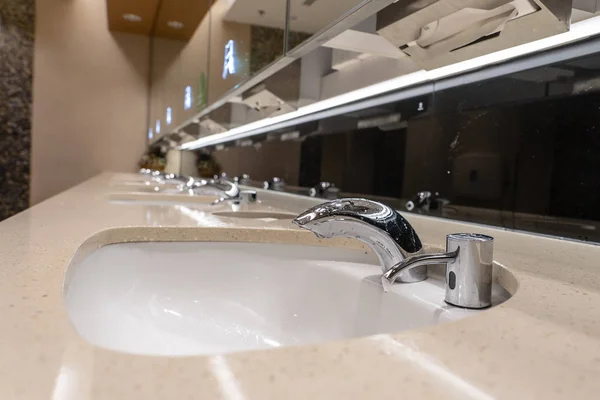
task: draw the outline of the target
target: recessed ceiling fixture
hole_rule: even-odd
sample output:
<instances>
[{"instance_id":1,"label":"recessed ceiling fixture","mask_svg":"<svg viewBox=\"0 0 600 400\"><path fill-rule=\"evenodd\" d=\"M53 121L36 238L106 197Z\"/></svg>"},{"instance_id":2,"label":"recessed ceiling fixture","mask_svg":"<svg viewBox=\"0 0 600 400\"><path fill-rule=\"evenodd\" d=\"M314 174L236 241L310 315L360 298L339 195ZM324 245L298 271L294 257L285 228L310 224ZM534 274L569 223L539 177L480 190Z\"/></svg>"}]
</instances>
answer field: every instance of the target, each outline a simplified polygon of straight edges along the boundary
<instances>
[{"instance_id":1,"label":"recessed ceiling fixture","mask_svg":"<svg viewBox=\"0 0 600 400\"><path fill-rule=\"evenodd\" d=\"M184 25L182 22L178 21L168 21L167 24L170 28L175 29L181 29L185 26Z\"/></svg>"},{"instance_id":2,"label":"recessed ceiling fixture","mask_svg":"<svg viewBox=\"0 0 600 400\"><path fill-rule=\"evenodd\" d=\"M130 13L128 13L122 15L123 19L130 22L138 22L142 21L142 18L138 15Z\"/></svg>"}]
</instances>

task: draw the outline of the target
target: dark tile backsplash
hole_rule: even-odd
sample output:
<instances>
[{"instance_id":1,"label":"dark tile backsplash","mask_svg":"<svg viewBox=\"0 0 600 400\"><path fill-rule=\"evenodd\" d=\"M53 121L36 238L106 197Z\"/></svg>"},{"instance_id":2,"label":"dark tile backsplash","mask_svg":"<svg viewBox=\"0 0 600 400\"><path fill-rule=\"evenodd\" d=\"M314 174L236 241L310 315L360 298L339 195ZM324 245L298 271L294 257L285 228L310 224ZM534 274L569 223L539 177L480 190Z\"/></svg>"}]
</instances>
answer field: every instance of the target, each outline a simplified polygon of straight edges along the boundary
<instances>
[{"instance_id":1,"label":"dark tile backsplash","mask_svg":"<svg viewBox=\"0 0 600 400\"><path fill-rule=\"evenodd\" d=\"M600 53L577 58L569 58L574 52L564 51L565 57L553 55L551 63L531 69L513 72L456 86L435 82L433 94L426 98L426 113L403 114L403 123L362 129L339 129L345 118L336 117L335 121L322 121L318 133L305 139L301 148L299 179L300 185L309 187L323 180L333 181L347 195L358 195L380 199L402 210L406 201L420 191L436 191L451 202L441 210L421 211L432 215L596 242L600 241ZM387 107L390 111L402 109L413 109L420 99L410 99ZM594 46L600 50L600 40L593 40L579 45ZM254 150L249 147L247 157L253 157ZM531 65L528 60L518 60L523 65ZM268 173L277 176L279 171L273 170ZM231 171L232 174L253 171Z\"/></svg>"},{"instance_id":2,"label":"dark tile backsplash","mask_svg":"<svg viewBox=\"0 0 600 400\"><path fill-rule=\"evenodd\" d=\"M29 199L29 179L31 124L32 84L35 2L31 0L0 0L0 221L27 208Z\"/></svg>"}]
</instances>

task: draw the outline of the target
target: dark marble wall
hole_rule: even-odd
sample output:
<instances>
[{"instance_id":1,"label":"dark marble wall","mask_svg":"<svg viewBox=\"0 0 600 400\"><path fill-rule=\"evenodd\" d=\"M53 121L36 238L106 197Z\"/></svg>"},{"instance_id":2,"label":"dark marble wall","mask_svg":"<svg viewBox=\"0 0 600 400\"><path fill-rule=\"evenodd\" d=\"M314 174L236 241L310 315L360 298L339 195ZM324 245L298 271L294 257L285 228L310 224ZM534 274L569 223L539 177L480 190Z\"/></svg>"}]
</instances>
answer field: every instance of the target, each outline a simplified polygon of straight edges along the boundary
<instances>
[{"instance_id":1,"label":"dark marble wall","mask_svg":"<svg viewBox=\"0 0 600 400\"><path fill-rule=\"evenodd\" d=\"M35 0L0 0L0 221L27 208L29 197L29 176L30 160L32 84L35 16Z\"/></svg>"},{"instance_id":2,"label":"dark marble wall","mask_svg":"<svg viewBox=\"0 0 600 400\"><path fill-rule=\"evenodd\" d=\"M271 28L253 25L251 28L251 38L252 36L250 63L250 71L252 76L279 58L283 56L284 44L284 30L276 28ZM299 32L289 32L288 39L288 45L290 50L302 43L305 40L311 37L311 35Z\"/></svg>"},{"instance_id":3,"label":"dark marble wall","mask_svg":"<svg viewBox=\"0 0 600 400\"><path fill-rule=\"evenodd\" d=\"M284 48L284 31L281 29L258 26L251 26L251 43L250 72L252 76L265 67L279 58L282 57Z\"/></svg>"}]
</instances>

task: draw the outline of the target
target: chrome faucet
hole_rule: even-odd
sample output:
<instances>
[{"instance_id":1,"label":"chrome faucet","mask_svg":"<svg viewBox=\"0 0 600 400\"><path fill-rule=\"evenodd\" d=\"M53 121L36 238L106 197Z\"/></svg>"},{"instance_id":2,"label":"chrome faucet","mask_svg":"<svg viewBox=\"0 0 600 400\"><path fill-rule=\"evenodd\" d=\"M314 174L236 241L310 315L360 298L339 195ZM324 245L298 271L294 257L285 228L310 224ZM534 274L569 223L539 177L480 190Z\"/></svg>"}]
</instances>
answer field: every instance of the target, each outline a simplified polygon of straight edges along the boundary
<instances>
[{"instance_id":1,"label":"chrome faucet","mask_svg":"<svg viewBox=\"0 0 600 400\"><path fill-rule=\"evenodd\" d=\"M250 185L251 183L251 179L250 175L246 174L242 174L242 175L234 177L234 182L240 185Z\"/></svg>"},{"instance_id":2,"label":"chrome faucet","mask_svg":"<svg viewBox=\"0 0 600 400\"><path fill-rule=\"evenodd\" d=\"M236 183L235 183L223 178L216 179L208 179L210 180L202 179L196 180L191 186L192 191L199 189L208 187L216 189L222 193L224 198L233 198L239 196L240 190Z\"/></svg>"},{"instance_id":3,"label":"chrome faucet","mask_svg":"<svg viewBox=\"0 0 600 400\"><path fill-rule=\"evenodd\" d=\"M221 197L213 202L212 205L216 205L221 203L226 202L232 203L237 205L255 203L257 200L257 192L254 190L240 190L237 196L231 197Z\"/></svg>"},{"instance_id":4,"label":"chrome faucet","mask_svg":"<svg viewBox=\"0 0 600 400\"><path fill-rule=\"evenodd\" d=\"M407 258L402 261L383 274L382 279L383 288L387 291L399 275L403 274L403 271L421 267L425 265L446 262L446 277L445 300L449 304L465 308L479 309L491 306L493 251L493 238L485 235L469 233L448 234L446 240L446 253L420 255Z\"/></svg>"},{"instance_id":5,"label":"chrome faucet","mask_svg":"<svg viewBox=\"0 0 600 400\"><path fill-rule=\"evenodd\" d=\"M309 190L309 197L318 197L328 199L336 199L339 193L339 189L333 183L327 182L321 182Z\"/></svg>"},{"instance_id":6,"label":"chrome faucet","mask_svg":"<svg viewBox=\"0 0 600 400\"><path fill-rule=\"evenodd\" d=\"M446 241L446 253L423 254L421 241L412 227L398 212L383 204L364 199L340 199L316 206L300 214L293 222L299 226L312 232L318 237L329 238L340 236L354 238L368 244L378 257L383 270L382 283L384 290L388 291L394 282L418 282L427 278L427 265L433 264L446 263L446 277L445 302L460 307L477 309L489 307L491 303L493 253L493 238L485 235L468 233L448 234Z\"/></svg>"},{"instance_id":7,"label":"chrome faucet","mask_svg":"<svg viewBox=\"0 0 600 400\"><path fill-rule=\"evenodd\" d=\"M240 197L240 190L237 184L224 178L206 179L195 178L189 176L166 173L152 170L145 170L143 169L139 172L144 175L152 176L156 183L163 183L172 182L178 184L178 189L182 192L187 191L191 193L195 193L202 192L202 188L212 188L217 190L222 197L216 203L230 199L235 201L244 202L244 201L251 202L256 199L256 193L252 194L248 193Z\"/></svg>"},{"instance_id":8,"label":"chrome faucet","mask_svg":"<svg viewBox=\"0 0 600 400\"><path fill-rule=\"evenodd\" d=\"M148 169L141 169L140 174L147 176L147 182L159 184L175 183L176 184L182 185L182 190L186 188L190 188L193 183L194 183L195 179L184 175L180 175L172 173L165 173L160 171Z\"/></svg>"},{"instance_id":9,"label":"chrome faucet","mask_svg":"<svg viewBox=\"0 0 600 400\"><path fill-rule=\"evenodd\" d=\"M285 183L282 178L274 177L269 181L264 181L263 185L263 189L267 190L282 191L283 191L285 187Z\"/></svg>"},{"instance_id":10,"label":"chrome faucet","mask_svg":"<svg viewBox=\"0 0 600 400\"><path fill-rule=\"evenodd\" d=\"M338 236L354 238L367 244L376 254L385 273L407 257L422 254L422 245L418 236L412 227L398 212L383 204L364 199L341 199L331 201L314 207L305 211L293 220L295 224L314 233L317 237L330 238ZM408 268L393 278L399 281L408 283L421 281L427 278L427 270L425 266L413 268Z\"/></svg>"},{"instance_id":11,"label":"chrome faucet","mask_svg":"<svg viewBox=\"0 0 600 400\"><path fill-rule=\"evenodd\" d=\"M444 206L450 203L448 199L442 198L439 192L421 191L416 194L413 199L408 201L406 204L406 209L409 211L425 211L441 209Z\"/></svg>"}]
</instances>

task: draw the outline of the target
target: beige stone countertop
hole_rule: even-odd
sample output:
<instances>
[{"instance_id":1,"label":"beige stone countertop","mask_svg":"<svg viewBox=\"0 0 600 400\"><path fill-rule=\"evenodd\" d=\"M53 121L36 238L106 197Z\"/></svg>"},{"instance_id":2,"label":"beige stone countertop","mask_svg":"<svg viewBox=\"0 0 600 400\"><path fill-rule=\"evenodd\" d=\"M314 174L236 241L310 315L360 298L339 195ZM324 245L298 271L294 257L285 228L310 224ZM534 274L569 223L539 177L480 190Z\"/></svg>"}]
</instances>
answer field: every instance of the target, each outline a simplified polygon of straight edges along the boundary
<instances>
[{"instance_id":1,"label":"beige stone countertop","mask_svg":"<svg viewBox=\"0 0 600 400\"><path fill-rule=\"evenodd\" d=\"M495 236L495 259L517 279L502 282L514 296L504 303L466 319L415 330L315 345L197 357L154 357L118 353L93 346L78 336L68 318L63 299L63 283L70 260L104 244L128 241L232 240L319 243L311 233L294 229L288 220L269 221L235 220L206 213L191 204L163 206L147 202L114 202L110 182L128 175L103 174L0 223L0 399L235 399L434 399L445 398L470 399L575 399L600 398L600 247L570 241L409 214L405 215L426 244L443 248L447 233L472 231ZM297 213L315 202L284 194L261 193L262 209L285 209ZM230 207L224 204L210 211Z\"/></svg>"}]
</instances>

